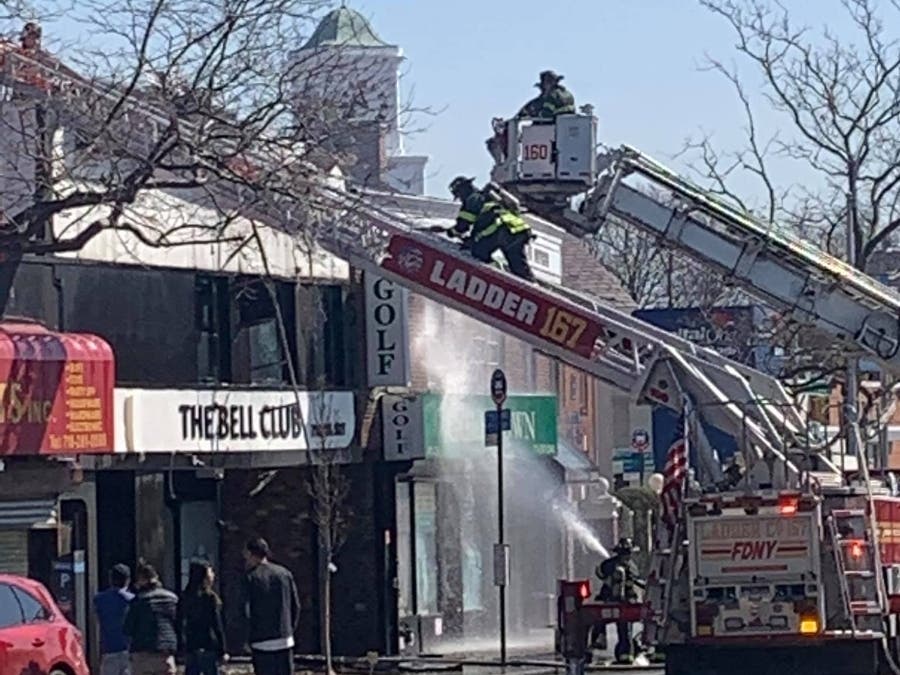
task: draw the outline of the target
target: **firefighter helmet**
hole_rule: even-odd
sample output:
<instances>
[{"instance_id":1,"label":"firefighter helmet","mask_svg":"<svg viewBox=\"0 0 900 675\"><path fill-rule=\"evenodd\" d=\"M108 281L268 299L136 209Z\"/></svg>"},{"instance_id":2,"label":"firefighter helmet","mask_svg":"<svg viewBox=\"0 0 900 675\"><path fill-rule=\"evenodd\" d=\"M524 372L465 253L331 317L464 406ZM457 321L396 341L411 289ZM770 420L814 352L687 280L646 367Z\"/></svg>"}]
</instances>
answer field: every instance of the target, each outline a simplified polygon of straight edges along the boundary
<instances>
[{"instance_id":1,"label":"firefighter helmet","mask_svg":"<svg viewBox=\"0 0 900 675\"><path fill-rule=\"evenodd\" d=\"M449 185L450 192L455 196L457 196L464 186L472 187L475 179L473 178L462 176L458 176L453 179Z\"/></svg>"},{"instance_id":2,"label":"firefighter helmet","mask_svg":"<svg viewBox=\"0 0 900 675\"><path fill-rule=\"evenodd\" d=\"M621 537L614 548L612 553L621 554L630 554L634 552L634 547L631 538L627 537Z\"/></svg>"},{"instance_id":3,"label":"firefighter helmet","mask_svg":"<svg viewBox=\"0 0 900 675\"><path fill-rule=\"evenodd\" d=\"M552 70L546 70L541 72L539 76L539 81L533 86L541 87L545 81L549 81L554 84L558 83L564 79L564 76L559 74Z\"/></svg>"}]
</instances>

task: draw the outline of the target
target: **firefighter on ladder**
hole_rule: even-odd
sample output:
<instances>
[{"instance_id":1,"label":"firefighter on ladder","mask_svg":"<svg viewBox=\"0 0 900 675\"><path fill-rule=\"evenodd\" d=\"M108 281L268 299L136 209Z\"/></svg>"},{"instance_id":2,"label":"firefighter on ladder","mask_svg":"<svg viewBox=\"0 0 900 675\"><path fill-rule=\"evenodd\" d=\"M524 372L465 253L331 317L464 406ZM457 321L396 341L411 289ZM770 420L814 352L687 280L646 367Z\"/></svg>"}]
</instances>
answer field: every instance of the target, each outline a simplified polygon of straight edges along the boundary
<instances>
[{"instance_id":1,"label":"firefighter on ladder","mask_svg":"<svg viewBox=\"0 0 900 675\"><path fill-rule=\"evenodd\" d=\"M493 194L490 189L477 190L474 185L474 179L460 176L452 181L449 188L454 197L462 202L455 226L446 233L463 238L463 244L478 261L492 263L493 253L499 249L503 254L512 273L528 281L536 280L526 257L526 247L533 237L531 228L521 215L510 205L505 204L502 196Z\"/></svg>"},{"instance_id":2,"label":"firefighter on ladder","mask_svg":"<svg viewBox=\"0 0 900 675\"><path fill-rule=\"evenodd\" d=\"M625 603L636 603L640 600L638 590L644 588L644 583L640 578L637 566L631 557L635 550L630 538L622 538L612 551L613 555L598 565L596 572L602 583L598 599L602 602ZM617 633L617 642L614 652L617 663L631 663L635 657L632 636L632 625L628 622L620 621L616 623Z\"/></svg>"}]
</instances>

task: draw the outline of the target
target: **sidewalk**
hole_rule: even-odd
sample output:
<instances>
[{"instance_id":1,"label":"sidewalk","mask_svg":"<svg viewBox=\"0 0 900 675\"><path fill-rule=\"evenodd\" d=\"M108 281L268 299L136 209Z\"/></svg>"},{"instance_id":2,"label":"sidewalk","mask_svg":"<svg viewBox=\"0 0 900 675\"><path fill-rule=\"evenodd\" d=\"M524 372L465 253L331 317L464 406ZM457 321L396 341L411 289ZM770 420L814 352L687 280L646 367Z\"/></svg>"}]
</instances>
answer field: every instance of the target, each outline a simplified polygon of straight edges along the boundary
<instances>
[{"instance_id":1,"label":"sidewalk","mask_svg":"<svg viewBox=\"0 0 900 675\"><path fill-rule=\"evenodd\" d=\"M561 667L541 666L509 666L504 669L498 665L490 666L459 666L452 669L444 668L429 669L425 663L421 668L409 669L405 667L388 673L415 673L415 675L446 675L450 673L465 675L565 675L565 669ZM652 668L628 666L611 666L600 668L589 667L588 672L603 672L620 673L637 672L648 675L662 675L664 670L660 668ZM248 664L229 665L222 668L223 675L253 675L252 667ZM299 669L295 671L297 675L322 675L321 672L312 671L304 669ZM355 669L349 670L339 670L338 673L350 673L364 675L364 671ZM386 671L375 671L382 674ZM179 673L184 673L180 668Z\"/></svg>"}]
</instances>

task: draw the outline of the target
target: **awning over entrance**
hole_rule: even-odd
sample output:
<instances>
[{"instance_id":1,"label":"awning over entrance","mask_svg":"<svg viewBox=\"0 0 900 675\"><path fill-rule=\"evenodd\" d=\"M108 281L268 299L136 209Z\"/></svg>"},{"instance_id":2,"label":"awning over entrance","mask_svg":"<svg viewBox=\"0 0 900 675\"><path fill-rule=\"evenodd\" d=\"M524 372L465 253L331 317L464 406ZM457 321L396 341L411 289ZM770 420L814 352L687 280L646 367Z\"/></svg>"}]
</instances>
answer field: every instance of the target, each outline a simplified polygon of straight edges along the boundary
<instances>
[{"instance_id":1,"label":"awning over entrance","mask_svg":"<svg viewBox=\"0 0 900 675\"><path fill-rule=\"evenodd\" d=\"M599 475L598 469L587 455L573 446L563 438L560 438L558 442L558 450L554 460L563 468L566 481L583 481Z\"/></svg>"},{"instance_id":2,"label":"awning over entrance","mask_svg":"<svg viewBox=\"0 0 900 675\"><path fill-rule=\"evenodd\" d=\"M93 335L54 332L36 323L5 321L0 323L0 455L69 455L83 453L113 452L113 413L114 359L111 347L102 339Z\"/></svg>"}]
</instances>

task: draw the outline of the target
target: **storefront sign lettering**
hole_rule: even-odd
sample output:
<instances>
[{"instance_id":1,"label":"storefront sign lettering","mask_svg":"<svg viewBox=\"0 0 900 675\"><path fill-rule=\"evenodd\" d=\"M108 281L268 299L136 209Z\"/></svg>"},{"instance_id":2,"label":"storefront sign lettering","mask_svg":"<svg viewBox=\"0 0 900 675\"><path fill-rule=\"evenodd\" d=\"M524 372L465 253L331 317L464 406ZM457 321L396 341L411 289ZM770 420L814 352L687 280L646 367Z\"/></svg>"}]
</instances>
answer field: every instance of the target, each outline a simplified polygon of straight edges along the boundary
<instances>
[{"instance_id":1,"label":"storefront sign lettering","mask_svg":"<svg viewBox=\"0 0 900 675\"><path fill-rule=\"evenodd\" d=\"M425 458L422 430L423 426L423 411L421 398L395 395L384 395L381 400L382 409L383 442L384 460L393 461Z\"/></svg>"},{"instance_id":2,"label":"storefront sign lettering","mask_svg":"<svg viewBox=\"0 0 900 675\"><path fill-rule=\"evenodd\" d=\"M123 412L124 432L116 443L117 451L143 452L293 450L346 448L351 444L355 429L354 397L351 392L231 391L199 390L150 390L121 388L117 390L117 407Z\"/></svg>"},{"instance_id":3,"label":"storefront sign lettering","mask_svg":"<svg viewBox=\"0 0 900 675\"><path fill-rule=\"evenodd\" d=\"M108 345L96 336L58 333L30 326L22 333L0 330L0 454L54 454L112 452L113 355ZM12 357L3 357L6 346L11 346ZM84 351L90 351L90 358L81 358Z\"/></svg>"},{"instance_id":4,"label":"storefront sign lettering","mask_svg":"<svg viewBox=\"0 0 900 675\"><path fill-rule=\"evenodd\" d=\"M539 288L523 283L515 282L485 266L478 266L452 257L437 249L402 235L395 235L388 246L389 257L382 263L383 267L418 284L432 289L503 324L538 337L551 344L571 350L584 358L592 358L598 340L606 341L610 338L602 325L574 305L542 293Z\"/></svg>"},{"instance_id":5,"label":"storefront sign lettering","mask_svg":"<svg viewBox=\"0 0 900 675\"><path fill-rule=\"evenodd\" d=\"M254 410L253 405L182 405L178 407L181 416L182 436L183 440L212 439L224 440L237 439L243 440L260 438L265 439L301 439L305 433L301 412L296 405L270 407ZM346 433L346 424L342 422L328 424L312 424L311 433L314 437L342 435Z\"/></svg>"},{"instance_id":6,"label":"storefront sign lettering","mask_svg":"<svg viewBox=\"0 0 900 675\"><path fill-rule=\"evenodd\" d=\"M409 381L408 337L407 326L408 291L392 281L367 273L365 279L366 310L367 353L368 373L370 386L406 386Z\"/></svg>"}]
</instances>

